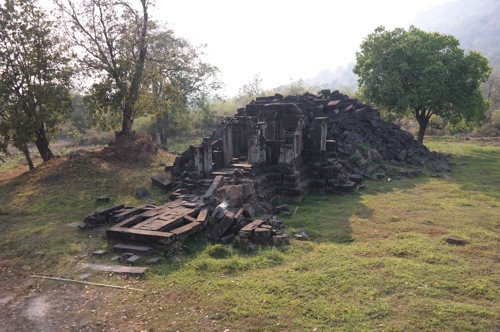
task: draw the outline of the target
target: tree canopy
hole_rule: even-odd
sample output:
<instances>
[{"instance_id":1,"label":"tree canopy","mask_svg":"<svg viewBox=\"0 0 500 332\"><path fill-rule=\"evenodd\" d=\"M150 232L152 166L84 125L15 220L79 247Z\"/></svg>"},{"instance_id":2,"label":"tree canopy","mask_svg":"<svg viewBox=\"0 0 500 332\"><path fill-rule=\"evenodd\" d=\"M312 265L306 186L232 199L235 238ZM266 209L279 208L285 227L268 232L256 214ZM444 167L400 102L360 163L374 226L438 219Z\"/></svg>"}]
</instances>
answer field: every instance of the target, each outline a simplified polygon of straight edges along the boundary
<instances>
[{"instance_id":1,"label":"tree canopy","mask_svg":"<svg viewBox=\"0 0 500 332\"><path fill-rule=\"evenodd\" d=\"M38 150L44 161L54 157L49 147L50 136L72 111L71 99L69 93L71 86L71 81L72 70L70 66L70 57L62 40L54 31L53 22L48 19L47 15L38 8L35 0L7 0L0 8L0 149L5 152L8 144L12 144L25 154L30 170L34 167L27 147L27 143L35 143Z\"/></svg>"},{"instance_id":2,"label":"tree canopy","mask_svg":"<svg viewBox=\"0 0 500 332\"><path fill-rule=\"evenodd\" d=\"M379 27L364 39L360 47L360 51L356 53L357 63L352 71L359 76L358 82L362 99L379 107L383 110L398 117L414 115L419 124L418 141L423 142L425 131L432 117L437 116L445 121L453 128L465 129L475 125L480 125L485 118L489 105L488 100L484 99L479 89L480 85L487 80L491 70L487 59L478 52L472 51L467 54L459 47L459 41L452 36L435 33L429 33L411 26L408 31L398 28L392 31L386 31L384 27Z\"/></svg>"},{"instance_id":3,"label":"tree canopy","mask_svg":"<svg viewBox=\"0 0 500 332\"><path fill-rule=\"evenodd\" d=\"M142 77L147 54L149 22L148 8L149 0L140 0L140 8L135 8L125 0L112 1L108 0L55 0L62 15L61 21L65 23L65 32L77 49L80 73L84 75L83 80L92 79L94 82L91 87L86 103L90 105L101 125L108 123L109 119L122 122L122 131L126 132L131 131L135 115L135 104L138 100Z\"/></svg>"}]
</instances>

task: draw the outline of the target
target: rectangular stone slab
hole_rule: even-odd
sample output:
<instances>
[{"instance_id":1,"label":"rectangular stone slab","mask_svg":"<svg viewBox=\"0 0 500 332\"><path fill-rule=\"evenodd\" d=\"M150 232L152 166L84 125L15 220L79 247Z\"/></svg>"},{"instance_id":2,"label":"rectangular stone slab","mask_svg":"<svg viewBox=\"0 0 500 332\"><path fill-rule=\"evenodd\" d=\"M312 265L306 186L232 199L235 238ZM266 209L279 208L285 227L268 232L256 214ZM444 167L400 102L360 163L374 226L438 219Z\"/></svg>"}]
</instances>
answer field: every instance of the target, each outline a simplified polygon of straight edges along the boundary
<instances>
[{"instance_id":1,"label":"rectangular stone slab","mask_svg":"<svg viewBox=\"0 0 500 332\"><path fill-rule=\"evenodd\" d=\"M135 252L142 253L152 253L155 251L154 248L147 246L141 246L125 244L117 244L113 246L114 251L115 250L118 250Z\"/></svg>"},{"instance_id":2,"label":"rectangular stone slab","mask_svg":"<svg viewBox=\"0 0 500 332\"><path fill-rule=\"evenodd\" d=\"M232 213L228 212L226 214L213 230L208 236L208 237L214 241L218 241L223 234L235 223L234 216Z\"/></svg>"},{"instance_id":3,"label":"rectangular stone slab","mask_svg":"<svg viewBox=\"0 0 500 332\"><path fill-rule=\"evenodd\" d=\"M143 230L118 227L113 226L107 230L107 236L113 238L117 239L130 240L134 241L152 243L169 244L175 241L176 235L172 233L168 232L152 231Z\"/></svg>"},{"instance_id":4,"label":"rectangular stone slab","mask_svg":"<svg viewBox=\"0 0 500 332\"><path fill-rule=\"evenodd\" d=\"M130 257L126 260L127 263L134 264L139 260L140 260L140 256L136 255L134 255Z\"/></svg>"},{"instance_id":5,"label":"rectangular stone slab","mask_svg":"<svg viewBox=\"0 0 500 332\"><path fill-rule=\"evenodd\" d=\"M190 235L198 232L202 230L203 229L203 225L197 221L193 221L193 222L178 228L171 231L171 233L176 234L177 238L177 239L181 239Z\"/></svg>"},{"instance_id":6,"label":"rectangular stone slab","mask_svg":"<svg viewBox=\"0 0 500 332\"><path fill-rule=\"evenodd\" d=\"M118 205L115 205L111 207L106 208L96 212L95 214L101 215L105 215L120 209L124 208L124 205L122 204Z\"/></svg>"},{"instance_id":7,"label":"rectangular stone slab","mask_svg":"<svg viewBox=\"0 0 500 332\"><path fill-rule=\"evenodd\" d=\"M254 234L254 230L258 227L262 225L265 222L262 220L258 219L256 220L242 228L239 232L239 235L243 237L250 238L252 238Z\"/></svg>"},{"instance_id":8,"label":"rectangular stone slab","mask_svg":"<svg viewBox=\"0 0 500 332\"><path fill-rule=\"evenodd\" d=\"M146 210L150 210L150 208L148 208L144 205L143 205L132 209L130 209L124 212L119 214L112 217L111 220L116 223L120 222L132 216L145 212Z\"/></svg>"},{"instance_id":9,"label":"rectangular stone slab","mask_svg":"<svg viewBox=\"0 0 500 332\"><path fill-rule=\"evenodd\" d=\"M207 198L212 196L215 190L219 188L222 183L223 179L223 176L221 175L217 175L214 179L212 183L206 192L204 196L204 198Z\"/></svg>"},{"instance_id":10,"label":"rectangular stone slab","mask_svg":"<svg viewBox=\"0 0 500 332\"><path fill-rule=\"evenodd\" d=\"M133 227L134 229L138 229L154 231L159 231L166 232L179 227L184 224L184 217L172 216L168 216L160 217L145 221Z\"/></svg>"},{"instance_id":11,"label":"rectangular stone slab","mask_svg":"<svg viewBox=\"0 0 500 332\"><path fill-rule=\"evenodd\" d=\"M108 272L118 273L129 274L141 275L149 268L147 267L135 267L131 266L111 265L89 264L84 264L83 266L84 268L88 268L94 270Z\"/></svg>"},{"instance_id":12,"label":"rectangular stone slab","mask_svg":"<svg viewBox=\"0 0 500 332\"><path fill-rule=\"evenodd\" d=\"M163 177L159 176L153 176L151 179L153 184L161 189L166 192L170 191L173 187L173 183Z\"/></svg>"},{"instance_id":13,"label":"rectangular stone slab","mask_svg":"<svg viewBox=\"0 0 500 332\"><path fill-rule=\"evenodd\" d=\"M204 209L200 211L199 215L198 215L196 220L204 225L206 225L207 219L208 221L207 215L208 217L208 209Z\"/></svg>"}]
</instances>

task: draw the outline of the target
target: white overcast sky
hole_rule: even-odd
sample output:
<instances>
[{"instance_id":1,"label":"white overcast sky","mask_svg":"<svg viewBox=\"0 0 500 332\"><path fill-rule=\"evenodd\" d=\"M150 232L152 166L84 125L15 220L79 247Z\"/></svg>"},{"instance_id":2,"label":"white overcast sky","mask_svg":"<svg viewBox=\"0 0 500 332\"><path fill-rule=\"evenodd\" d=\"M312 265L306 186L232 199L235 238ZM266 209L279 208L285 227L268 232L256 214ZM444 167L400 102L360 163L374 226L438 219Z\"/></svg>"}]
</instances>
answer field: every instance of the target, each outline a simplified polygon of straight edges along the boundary
<instances>
[{"instance_id":1,"label":"white overcast sky","mask_svg":"<svg viewBox=\"0 0 500 332\"><path fill-rule=\"evenodd\" d=\"M294 80L312 78L322 69L334 69L355 61L355 53L364 38L377 27L382 25L389 29L409 26L415 14L436 5L454 0L312 0L306 1L262 0L243 1L239 0L178 0L172 1L156 0L156 6L150 10L151 18L167 22L169 28L173 29L177 36L183 37L195 44L207 44L205 60L219 68L222 73L222 79L226 86L225 95L229 97L235 95L240 87L251 80L256 73L261 74L263 88L268 89L290 83L290 79ZM39 0L46 6L50 4L52 0ZM134 4L139 0L128 0Z\"/></svg>"},{"instance_id":2,"label":"white overcast sky","mask_svg":"<svg viewBox=\"0 0 500 332\"><path fill-rule=\"evenodd\" d=\"M260 73L264 88L272 88L300 78L311 78L321 69L334 69L338 66L344 66L355 60L355 53L364 37L382 24L388 29L410 26L413 15L432 6L451 0L357 0L331 1L315 0L304 1L262 0L245 1L203 0L169 1L157 0L152 16L158 19L165 20L178 36L186 38L195 44L204 43L208 44L206 60L221 70L227 96L233 96L242 85L250 81L254 74Z\"/></svg>"}]
</instances>

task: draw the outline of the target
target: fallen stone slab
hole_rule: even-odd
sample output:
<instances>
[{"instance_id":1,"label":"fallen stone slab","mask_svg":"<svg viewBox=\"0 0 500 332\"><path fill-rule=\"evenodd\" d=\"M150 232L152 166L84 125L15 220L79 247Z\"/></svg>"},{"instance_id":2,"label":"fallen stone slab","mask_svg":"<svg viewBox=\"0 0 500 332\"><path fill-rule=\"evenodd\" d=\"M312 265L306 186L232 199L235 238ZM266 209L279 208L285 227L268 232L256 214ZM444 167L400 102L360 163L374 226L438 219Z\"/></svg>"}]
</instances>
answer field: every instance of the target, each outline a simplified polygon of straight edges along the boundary
<instances>
[{"instance_id":1,"label":"fallen stone slab","mask_svg":"<svg viewBox=\"0 0 500 332\"><path fill-rule=\"evenodd\" d=\"M223 181L223 176L221 175L219 175L215 177L210 186L205 193L204 198L208 198L212 196L213 196L215 190L219 188L222 185Z\"/></svg>"},{"instance_id":2,"label":"fallen stone slab","mask_svg":"<svg viewBox=\"0 0 500 332\"><path fill-rule=\"evenodd\" d=\"M284 233L285 234L281 234L272 236L273 243L276 245L281 246L289 245L290 244L289 240L288 235Z\"/></svg>"},{"instance_id":3,"label":"fallen stone slab","mask_svg":"<svg viewBox=\"0 0 500 332\"><path fill-rule=\"evenodd\" d=\"M462 238L454 236L449 236L445 241L450 244L457 245L464 245L466 244L466 240Z\"/></svg>"},{"instance_id":4,"label":"fallen stone slab","mask_svg":"<svg viewBox=\"0 0 500 332\"><path fill-rule=\"evenodd\" d=\"M137 190L137 194L143 199L147 200L154 199L152 195L146 188L142 187Z\"/></svg>"},{"instance_id":5,"label":"fallen stone slab","mask_svg":"<svg viewBox=\"0 0 500 332\"><path fill-rule=\"evenodd\" d=\"M155 257L150 259L149 259L147 263L153 265L155 265L159 263L160 257Z\"/></svg>"},{"instance_id":6,"label":"fallen stone slab","mask_svg":"<svg viewBox=\"0 0 500 332\"><path fill-rule=\"evenodd\" d=\"M200 223L205 227L208 221L208 209L203 209L203 211L202 209L197 217L196 221Z\"/></svg>"},{"instance_id":7,"label":"fallen stone slab","mask_svg":"<svg viewBox=\"0 0 500 332\"><path fill-rule=\"evenodd\" d=\"M126 209L126 210L118 214L112 216L111 219L113 222L118 223L123 221L130 217L135 216L144 212L148 210L148 209L144 204L140 206L129 209Z\"/></svg>"},{"instance_id":8,"label":"fallen stone slab","mask_svg":"<svg viewBox=\"0 0 500 332\"><path fill-rule=\"evenodd\" d=\"M124 204L118 204L95 212L94 215L106 215L112 213L116 211L124 208L125 207Z\"/></svg>"},{"instance_id":9,"label":"fallen stone slab","mask_svg":"<svg viewBox=\"0 0 500 332\"><path fill-rule=\"evenodd\" d=\"M117 250L128 251L140 253L145 253L150 254L155 252L154 248L147 246L141 246L125 244L115 244L112 249Z\"/></svg>"},{"instance_id":10,"label":"fallen stone slab","mask_svg":"<svg viewBox=\"0 0 500 332\"><path fill-rule=\"evenodd\" d=\"M89 264L84 264L83 267L86 268L93 270L100 271L117 273L124 274L142 275L148 268L149 267L135 267L131 266L111 265Z\"/></svg>"},{"instance_id":11,"label":"fallen stone slab","mask_svg":"<svg viewBox=\"0 0 500 332\"><path fill-rule=\"evenodd\" d=\"M127 259L126 262L127 263L131 264L133 265L139 261L141 257L137 255L133 255Z\"/></svg>"},{"instance_id":12,"label":"fallen stone slab","mask_svg":"<svg viewBox=\"0 0 500 332\"><path fill-rule=\"evenodd\" d=\"M199 232L203 229L203 225L195 220L188 224L181 227L175 229L171 231L171 233L176 235L176 239L181 239L186 237L192 234Z\"/></svg>"},{"instance_id":13,"label":"fallen stone slab","mask_svg":"<svg viewBox=\"0 0 500 332\"><path fill-rule=\"evenodd\" d=\"M122 262L120 263L125 263L127 260L129 258L135 255L132 253L123 253L122 255L118 257L118 261Z\"/></svg>"},{"instance_id":14,"label":"fallen stone slab","mask_svg":"<svg viewBox=\"0 0 500 332\"><path fill-rule=\"evenodd\" d=\"M108 197L97 197L96 200L98 202L109 202L110 200L110 198Z\"/></svg>"},{"instance_id":15,"label":"fallen stone slab","mask_svg":"<svg viewBox=\"0 0 500 332\"><path fill-rule=\"evenodd\" d=\"M87 216L84 221L89 225L98 226L99 226L105 222L106 220L106 216L102 215L89 215L91 216Z\"/></svg>"},{"instance_id":16,"label":"fallen stone slab","mask_svg":"<svg viewBox=\"0 0 500 332\"><path fill-rule=\"evenodd\" d=\"M228 244L234 241L235 240L235 236L234 234L230 234L226 236L225 236L221 238L220 237L220 242L223 244Z\"/></svg>"},{"instance_id":17,"label":"fallen stone slab","mask_svg":"<svg viewBox=\"0 0 500 332\"><path fill-rule=\"evenodd\" d=\"M97 250L91 253L93 254L91 255L96 256L102 256L106 254L108 252L105 250Z\"/></svg>"},{"instance_id":18,"label":"fallen stone slab","mask_svg":"<svg viewBox=\"0 0 500 332\"><path fill-rule=\"evenodd\" d=\"M259 227L254 230L254 236L258 238L270 238L271 236L271 229L263 227Z\"/></svg>"},{"instance_id":19,"label":"fallen stone slab","mask_svg":"<svg viewBox=\"0 0 500 332\"><path fill-rule=\"evenodd\" d=\"M155 176L151 177L152 183L154 185L162 190L166 192L169 192L173 187L173 183L165 178L157 175L158 176Z\"/></svg>"},{"instance_id":20,"label":"fallen stone slab","mask_svg":"<svg viewBox=\"0 0 500 332\"><path fill-rule=\"evenodd\" d=\"M211 240L216 241L218 241L223 234L235 223L234 217L233 213L228 211L219 223L208 236Z\"/></svg>"},{"instance_id":21,"label":"fallen stone slab","mask_svg":"<svg viewBox=\"0 0 500 332\"><path fill-rule=\"evenodd\" d=\"M260 226L264 223L264 221L260 219L258 219L256 220L242 228L239 232L239 236L243 238L247 238L249 239L253 237L255 229Z\"/></svg>"},{"instance_id":22,"label":"fallen stone slab","mask_svg":"<svg viewBox=\"0 0 500 332\"><path fill-rule=\"evenodd\" d=\"M220 220L224 217L226 210L226 209L225 205L220 204L214 209L212 213L212 217L216 218L216 219Z\"/></svg>"},{"instance_id":23,"label":"fallen stone slab","mask_svg":"<svg viewBox=\"0 0 500 332\"><path fill-rule=\"evenodd\" d=\"M287 205L279 205L281 206L277 206L276 209L279 213L284 212L290 212L289 206Z\"/></svg>"}]
</instances>

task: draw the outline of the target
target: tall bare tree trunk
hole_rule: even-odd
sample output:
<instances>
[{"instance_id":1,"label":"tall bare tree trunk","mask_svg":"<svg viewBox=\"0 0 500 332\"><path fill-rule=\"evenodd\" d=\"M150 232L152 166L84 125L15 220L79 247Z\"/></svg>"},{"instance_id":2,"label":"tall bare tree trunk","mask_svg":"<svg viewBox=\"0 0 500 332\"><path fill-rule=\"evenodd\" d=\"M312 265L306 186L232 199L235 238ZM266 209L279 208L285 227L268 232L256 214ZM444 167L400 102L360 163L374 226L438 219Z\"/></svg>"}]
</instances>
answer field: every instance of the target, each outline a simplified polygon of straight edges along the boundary
<instances>
[{"instance_id":1,"label":"tall bare tree trunk","mask_svg":"<svg viewBox=\"0 0 500 332\"><path fill-rule=\"evenodd\" d=\"M49 143L45 130L43 123L36 134L36 137L35 144L40 154L40 155L44 161L45 162L49 160L54 158L54 156L52 152L49 147Z\"/></svg>"},{"instance_id":2,"label":"tall bare tree trunk","mask_svg":"<svg viewBox=\"0 0 500 332\"><path fill-rule=\"evenodd\" d=\"M419 122L419 128L417 140L421 143L423 144L424 137L427 125Z\"/></svg>"},{"instance_id":3,"label":"tall bare tree trunk","mask_svg":"<svg viewBox=\"0 0 500 332\"><path fill-rule=\"evenodd\" d=\"M147 47L147 43L146 39L147 35L148 21L147 0L141 0L143 11L143 20L141 34L139 44L139 56L136 62L135 70L128 93L128 97L126 101L123 113L122 132L130 132L132 129L134 108L135 104L139 97L139 92L144 66L146 59Z\"/></svg>"},{"instance_id":4,"label":"tall bare tree trunk","mask_svg":"<svg viewBox=\"0 0 500 332\"><path fill-rule=\"evenodd\" d=\"M158 132L160 136L161 143L161 147L168 151L168 147L167 143L168 137L167 132L168 128L169 116L167 115L158 115L156 116L158 128Z\"/></svg>"},{"instance_id":5,"label":"tall bare tree trunk","mask_svg":"<svg viewBox=\"0 0 500 332\"><path fill-rule=\"evenodd\" d=\"M21 150L24 154L28 163L28 164L30 171L34 169L34 165L32 159L31 159L29 151L27 146L25 143L24 147L21 148Z\"/></svg>"}]
</instances>

